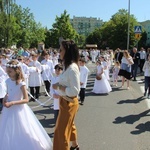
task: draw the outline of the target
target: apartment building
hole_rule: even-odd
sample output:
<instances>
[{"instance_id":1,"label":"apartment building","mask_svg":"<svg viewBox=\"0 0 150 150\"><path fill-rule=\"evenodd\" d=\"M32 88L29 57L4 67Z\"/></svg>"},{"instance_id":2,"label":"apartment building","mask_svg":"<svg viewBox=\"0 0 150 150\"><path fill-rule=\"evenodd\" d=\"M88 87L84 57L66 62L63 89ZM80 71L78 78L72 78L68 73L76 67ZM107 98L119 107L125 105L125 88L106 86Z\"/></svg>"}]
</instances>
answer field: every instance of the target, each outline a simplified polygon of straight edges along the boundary
<instances>
[{"instance_id":1,"label":"apartment building","mask_svg":"<svg viewBox=\"0 0 150 150\"><path fill-rule=\"evenodd\" d=\"M91 17L87 18L89 17L77 17L73 16L73 19L70 19L70 21L73 27L78 33L78 34L87 36L97 28L101 27L103 23L102 19L101 21L100 18L96 19L98 18Z\"/></svg>"}]
</instances>

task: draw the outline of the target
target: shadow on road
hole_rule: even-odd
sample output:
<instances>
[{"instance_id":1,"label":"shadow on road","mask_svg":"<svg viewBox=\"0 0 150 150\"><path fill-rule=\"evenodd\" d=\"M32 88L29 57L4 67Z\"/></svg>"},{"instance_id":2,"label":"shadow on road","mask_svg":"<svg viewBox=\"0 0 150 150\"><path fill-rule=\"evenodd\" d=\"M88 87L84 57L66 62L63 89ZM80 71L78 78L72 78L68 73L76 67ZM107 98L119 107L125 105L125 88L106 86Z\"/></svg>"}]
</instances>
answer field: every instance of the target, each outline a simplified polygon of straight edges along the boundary
<instances>
[{"instance_id":1,"label":"shadow on road","mask_svg":"<svg viewBox=\"0 0 150 150\"><path fill-rule=\"evenodd\" d=\"M142 123L136 126L136 129L138 130L132 131L130 131L132 132L130 133L135 135L143 133L147 131L150 131L150 121L149 121L145 123Z\"/></svg>"},{"instance_id":2,"label":"shadow on road","mask_svg":"<svg viewBox=\"0 0 150 150\"><path fill-rule=\"evenodd\" d=\"M53 109L52 109L48 107L46 108L48 109L37 110L39 111L34 111L35 114L40 116L43 118L38 120L40 121L40 122L44 128L53 128L55 125L55 119L51 118L47 118L47 114L50 114L48 115L53 114L54 114Z\"/></svg>"},{"instance_id":3,"label":"shadow on road","mask_svg":"<svg viewBox=\"0 0 150 150\"><path fill-rule=\"evenodd\" d=\"M146 99L142 96L136 99L132 99L122 100L117 103L118 104L122 104L126 103L131 104L132 103L136 104L141 102L142 101Z\"/></svg>"},{"instance_id":4,"label":"shadow on road","mask_svg":"<svg viewBox=\"0 0 150 150\"><path fill-rule=\"evenodd\" d=\"M118 117L114 119L116 120L112 122L115 124L119 124L124 122L128 124L132 124L139 120L141 120L139 119L146 116L150 116L150 114L148 114L150 111L150 109L147 110L139 114L124 116L126 117Z\"/></svg>"},{"instance_id":5,"label":"shadow on road","mask_svg":"<svg viewBox=\"0 0 150 150\"><path fill-rule=\"evenodd\" d=\"M115 87L112 85L111 84L112 90L111 92L122 91L122 90L126 90L127 89L123 89L119 87Z\"/></svg>"},{"instance_id":6,"label":"shadow on road","mask_svg":"<svg viewBox=\"0 0 150 150\"><path fill-rule=\"evenodd\" d=\"M96 94L92 92L91 93L92 89L90 89L90 92L85 94L86 98L88 96L105 96L110 95L108 93L98 94Z\"/></svg>"}]
</instances>

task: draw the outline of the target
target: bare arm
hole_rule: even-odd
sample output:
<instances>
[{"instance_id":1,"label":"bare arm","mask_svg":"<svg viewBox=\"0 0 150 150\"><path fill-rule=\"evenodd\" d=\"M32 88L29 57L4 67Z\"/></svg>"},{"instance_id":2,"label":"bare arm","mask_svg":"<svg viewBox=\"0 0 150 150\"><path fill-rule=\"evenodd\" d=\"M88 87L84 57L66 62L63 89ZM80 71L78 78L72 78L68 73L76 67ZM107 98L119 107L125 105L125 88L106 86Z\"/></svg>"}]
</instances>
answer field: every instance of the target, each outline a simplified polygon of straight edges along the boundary
<instances>
[{"instance_id":1,"label":"bare arm","mask_svg":"<svg viewBox=\"0 0 150 150\"><path fill-rule=\"evenodd\" d=\"M28 98L27 89L26 91L26 87L24 84L22 87L21 85L21 90L23 94L23 99L21 100L14 101L8 102L4 101L4 106L8 108L12 106L13 105L25 104L26 103L29 101Z\"/></svg>"}]
</instances>

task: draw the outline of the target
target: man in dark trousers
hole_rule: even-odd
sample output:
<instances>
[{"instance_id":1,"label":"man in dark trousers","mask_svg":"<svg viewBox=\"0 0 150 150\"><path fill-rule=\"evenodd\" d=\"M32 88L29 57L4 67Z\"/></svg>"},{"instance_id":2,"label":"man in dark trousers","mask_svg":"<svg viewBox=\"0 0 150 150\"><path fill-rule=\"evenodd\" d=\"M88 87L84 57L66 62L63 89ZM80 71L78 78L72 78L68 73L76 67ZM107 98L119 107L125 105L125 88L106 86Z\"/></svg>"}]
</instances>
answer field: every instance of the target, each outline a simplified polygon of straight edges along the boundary
<instances>
[{"instance_id":1,"label":"man in dark trousers","mask_svg":"<svg viewBox=\"0 0 150 150\"><path fill-rule=\"evenodd\" d=\"M142 46L139 52L140 56L140 70L141 74L143 71L143 67L145 62L147 58L147 56L146 52Z\"/></svg>"},{"instance_id":2,"label":"man in dark trousers","mask_svg":"<svg viewBox=\"0 0 150 150\"><path fill-rule=\"evenodd\" d=\"M134 63L131 67L131 72L133 79L133 81L136 81L137 72L140 59L140 54L138 52L136 47L134 47L132 52L131 55L133 59Z\"/></svg>"},{"instance_id":3,"label":"man in dark trousers","mask_svg":"<svg viewBox=\"0 0 150 150\"><path fill-rule=\"evenodd\" d=\"M123 51L122 53L121 49L117 48L117 50L115 51L117 51L114 57L115 57L115 61L119 61L120 65L121 64L121 60L123 56Z\"/></svg>"}]
</instances>

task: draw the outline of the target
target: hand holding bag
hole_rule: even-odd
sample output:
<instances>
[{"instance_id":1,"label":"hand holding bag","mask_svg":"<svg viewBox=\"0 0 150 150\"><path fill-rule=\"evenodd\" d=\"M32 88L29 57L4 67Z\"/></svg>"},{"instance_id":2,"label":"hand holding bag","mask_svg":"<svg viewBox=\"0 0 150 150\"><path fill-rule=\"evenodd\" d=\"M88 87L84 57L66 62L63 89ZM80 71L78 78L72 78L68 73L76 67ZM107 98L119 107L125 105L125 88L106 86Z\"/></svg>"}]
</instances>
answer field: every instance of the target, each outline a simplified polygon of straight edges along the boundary
<instances>
[{"instance_id":1,"label":"hand holding bag","mask_svg":"<svg viewBox=\"0 0 150 150\"><path fill-rule=\"evenodd\" d=\"M100 75L96 75L96 79L99 80L103 79L102 78L102 76Z\"/></svg>"}]
</instances>

